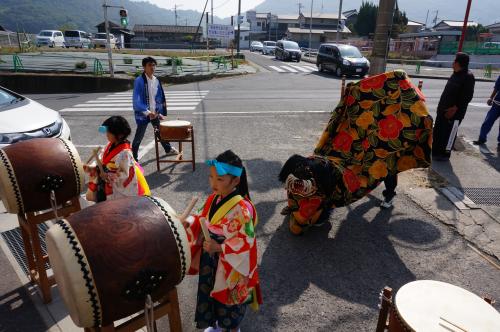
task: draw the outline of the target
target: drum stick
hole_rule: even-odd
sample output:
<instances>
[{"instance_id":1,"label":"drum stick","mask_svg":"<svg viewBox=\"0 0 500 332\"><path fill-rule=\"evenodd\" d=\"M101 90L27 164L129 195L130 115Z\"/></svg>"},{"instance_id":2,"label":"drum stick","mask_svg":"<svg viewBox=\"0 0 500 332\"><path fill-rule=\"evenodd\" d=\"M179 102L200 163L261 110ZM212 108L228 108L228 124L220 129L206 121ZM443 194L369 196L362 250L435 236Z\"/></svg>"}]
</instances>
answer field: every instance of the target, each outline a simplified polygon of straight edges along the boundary
<instances>
[{"instance_id":1,"label":"drum stick","mask_svg":"<svg viewBox=\"0 0 500 332\"><path fill-rule=\"evenodd\" d=\"M201 227L205 240L210 240L210 236L208 228L206 224L206 218L202 217L198 219L199 220Z\"/></svg>"},{"instance_id":2,"label":"drum stick","mask_svg":"<svg viewBox=\"0 0 500 332\"><path fill-rule=\"evenodd\" d=\"M100 151L101 147L99 147L98 146L97 151L96 153L94 149L91 155L87 161L86 164L89 164L93 159L97 157L97 156Z\"/></svg>"},{"instance_id":3,"label":"drum stick","mask_svg":"<svg viewBox=\"0 0 500 332\"><path fill-rule=\"evenodd\" d=\"M191 212L198 201L199 200L199 196L193 196L190 203L179 218L181 222L184 222L191 213Z\"/></svg>"},{"instance_id":4,"label":"drum stick","mask_svg":"<svg viewBox=\"0 0 500 332\"><path fill-rule=\"evenodd\" d=\"M466 332L468 331L459 326L442 317L440 317L441 320L456 328L457 328L462 331L465 332ZM440 323L438 324L446 328L446 329L450 329L444 325L445 324Z\"/></svg>"}]
</instances>

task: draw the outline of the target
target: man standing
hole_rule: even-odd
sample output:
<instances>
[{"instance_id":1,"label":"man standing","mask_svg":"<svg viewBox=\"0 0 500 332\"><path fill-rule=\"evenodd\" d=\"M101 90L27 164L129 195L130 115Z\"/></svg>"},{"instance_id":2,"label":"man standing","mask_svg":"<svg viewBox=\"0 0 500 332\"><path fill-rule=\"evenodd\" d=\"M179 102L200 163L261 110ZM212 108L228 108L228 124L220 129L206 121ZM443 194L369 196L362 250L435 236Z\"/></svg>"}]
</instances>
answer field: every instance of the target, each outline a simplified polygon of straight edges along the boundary
<instances>
[{"instance_id":1,"label":"man standing","mask_svg":"<svg viewBox=\"0 0 500 332\"><path fill-rule=\"evenodd\" d=\"M491 108L488 113L481 127L479 138L478 140L473 142L476 145L481 145L486 143L488 135L497 119L500 117L500 75L496 81L495 86L491 95L487 102L487 103ZM497 140L498 144L496 149L500 150L500 127L499 132Z\"/></svg>"},{"instance_id":2,"label":"man standing","mask_svg":"<svg viewBox=\"0 0 500 332\"><path fill-rule=\"evenodd\" d=\"M144 137L148 124L151 123L154 129L159 129L160 120L163 120L167 113L165 94L160 81L154 75L155 70L157 63L155 59L151 57L147 57L142 60L143 72L141 76L137 77L134 83L133 100L133 106L137 127L132 146L133 157L138 161L138 153L139 147ZM167 142L161 142L161 143L167 155L177 155L178 151Z\"/></svg>"},{"instance_id":3,"label":"man standing","mask_svg":"<svg viewBox=\"0 0 500 332\"><path fill-rule=\"evenodd\" d=\"M440 161L444 161L449 160L459 125L465 117L467 107L473 96L474 91L475 79L472 73L468 70L469 62L469 55L460 52L456 54L456 57L453 63L453 73L449 79L441 96L437 110L437 115L433 131L433 143L432 150L433 160Z\"/></svg>"}]
</instances>

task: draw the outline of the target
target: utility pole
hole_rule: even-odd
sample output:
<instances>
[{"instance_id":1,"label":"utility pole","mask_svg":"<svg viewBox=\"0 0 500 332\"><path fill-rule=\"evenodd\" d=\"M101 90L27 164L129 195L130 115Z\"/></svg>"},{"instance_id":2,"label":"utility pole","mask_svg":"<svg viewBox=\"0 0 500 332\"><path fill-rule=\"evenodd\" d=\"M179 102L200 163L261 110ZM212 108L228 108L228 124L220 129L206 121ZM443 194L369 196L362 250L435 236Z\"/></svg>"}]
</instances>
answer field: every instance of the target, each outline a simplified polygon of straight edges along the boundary
<instances>
[{"instance_id":1,"label":"utility pole","mask_svg":"<svg viewBox=\"0 0 500 332\"><path fill-rule=\"evenodd\" d=\"M178 21L176 20L178 20L177 9L177 4L175 4L174 7L175 23L176 27L178 25Z\"/></svg>"},{"instance_id":2,"label":"utility pole","mask_svg":"<svg viewBox=\"0 0 500 332\"><path fill-rule=\"evenodd\" d=\"M106 2L106 0L103 0L104 17L105 21L105 27L107 44L106 47L107 47L108 59L109 68L110 76L112 79L114 76L114 72L112 56L111 44L110 43L109 24L107 12L108 6Z\"/></svg>"},{"instance_id":3,"label":"utility pole","mask_svg":"<svg viewBox=\"0 0 500 332\"><path fill-rule=\"evenodd\" d=\"M211 0L211 24L213 24L213 14L214 10L213 5L213 0Z\"/></svg>"},{"instance_id":4,"label":"utility pole","mask_svg":"<svg viewBox=\"0 0 500 332\"><path fill-rule=\"evenodd\" d=\"M310 16L309 35L309 56L311 51L312 45L312 28L313 10L313 0L311 0Z\"/></svg>"},{"instance_id":5,"label":"utility pole","mask_svg":"<svg viewBox=\"0 0 500 332\"><path fill-rule=\"evenodd\" d=\"M301 11L304 7L300 1L298 4L299 13L299 17L301 15L302 11Z\"/></svg>"},{"instance_id":6,"label":"utility pole","mask_svg":"<svg viewBox=\"0 0 500 332\"><path fill-rule=\"evenodd\" d=\"M427 13L425 23L425 29L427 29L428 18L429 14L429 10L427 10Z\"/></svg>"},{"instance_id":7,"label":"utility pole","mask_svg":"<svg viewBox=\"0 0 500 332\"><path fill-rule=\"evenodd\" d=\"M271 25L272 21L272 13L269 13L268 15L269 19L268 26L268 40L271 40L271 29L272 23Z\"/></svg>"},{"instance_id":8,"label":"utility pole","mask_svg":"<svg viewBox=\"0 0 500 332\"><path fill-rule=\"evenodd\" d=\"M386 68L386 62L388 47L389 43L396 0L380 0L377 18L376 28L374 38L374 44L372 54L372 58L370 70L370 75L376 75L385 72Z\"/></svg>"},{"instance_id":9,"label":"utility pole","mask_svg":"<svg viewBox=\"0 0 500 332\"><path fill-rule=\"evenodd\" d=\"M241 14L241 0L238 0L238 13L237 24L238 28L237 35L237 55L239 59L240 53L240 34L241 22L240 18Z\"/></svg>"},{"instance_id":10,"label":"utility pole","mask_svg":"<svg viewBox=\"0 0 500 332\"><path fill-rule=\"evenodd\" d=\"M470 11L472 0L468 0L467 9L466 7L466 12L462 29L462 31L460 39L458 48L458 52L461 52L463 47L464 39L465 41L465 36L467 31L468 21Z\"/></svg>"},{"instance_id":11,"label":"utility pole","mask_svg":"<svg viewBox=\"0 0 500 332\"><path fill-rule=\"evenodd\" d=\"M342 11L342 5L343 1L341 0L340 0L339 9L338 18L338 22L336 38L336 43L339 43L340 37L340 32Z\"/></svg>"}]
</instances>

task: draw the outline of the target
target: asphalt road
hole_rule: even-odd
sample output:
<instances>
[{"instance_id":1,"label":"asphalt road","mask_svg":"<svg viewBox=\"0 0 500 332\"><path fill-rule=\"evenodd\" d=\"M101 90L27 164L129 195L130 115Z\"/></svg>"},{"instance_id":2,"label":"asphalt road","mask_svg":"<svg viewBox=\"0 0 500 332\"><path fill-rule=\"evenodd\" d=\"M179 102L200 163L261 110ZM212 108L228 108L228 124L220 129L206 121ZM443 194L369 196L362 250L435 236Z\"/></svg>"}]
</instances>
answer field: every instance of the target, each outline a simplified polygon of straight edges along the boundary
<instances>
[{"instance_id":1,"label":"asphalt road","mask_svg":"<svg viewBox=\"0 0 500 332\"><path fill-rule=\"evenodd\" d=\"M198 91L194 109L171 111L169 117L192 121L196 132L197 171L192 173L189 165L163 166L161 174L156 172L154 149L143 150L144 156L141 160L153 193L169 202L178 211L183 210L193 195L208 194L207 168L203 161L231 148L244 159L249 175L249 185L261 222L257 230L259 248L260 272L265 302L259 313L248 312L241 331L373 331L377 320L379 291L386 285L396 290L407 282L418 279L433 279L452 283L479 294L488 294L500 300L500 273L471 250L459 235L435 219L403 195L397 195L394 209L382 212L378 207L381 192L379 187L372 195L349 207L334 211L329 223L300 237L292 236L288 231L286 219L278 213L285 204L285 193L276 177L284 161L294 153L309 155L339 98L340 82L337 78L313 71L279 72L267 66L290 66L259 55L248 55L261 71L255 75L168 87L177 96ZM97 133L97 128L106 117L115 114L124 115L133 124L133 112L110 105L107 111L84 111L89 105L128 99L125 94L109 97L105 94L67 94L63 95L34 95L28 96L47 106L59 110L71 127L73 140L84 160L88 157L93 146L105 144L105 137ZM196 278L188 277L179 288L184 331L194 331L194 314ZM474 138L488 108L473 105L461 130L467 137ZM445 80L425 80L424 89L430 110L434 112ZM484 104L493 84L477 83L474 103ZM151 148L152 134L150 129L142 145ZM163 318L158 325L161 331L169 330Z\"/></svg>"}]
</instances>

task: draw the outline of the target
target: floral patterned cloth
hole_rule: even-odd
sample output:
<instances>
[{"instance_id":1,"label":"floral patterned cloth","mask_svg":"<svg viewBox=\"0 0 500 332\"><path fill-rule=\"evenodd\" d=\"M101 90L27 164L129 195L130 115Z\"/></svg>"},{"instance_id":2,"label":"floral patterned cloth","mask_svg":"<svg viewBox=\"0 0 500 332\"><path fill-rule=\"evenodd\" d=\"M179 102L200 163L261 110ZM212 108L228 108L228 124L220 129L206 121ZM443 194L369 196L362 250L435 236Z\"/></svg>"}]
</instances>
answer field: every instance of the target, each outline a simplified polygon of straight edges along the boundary
<instances>
[{"instance_id":1,"label":"floral patterned cloth","mask_svg":"<svg viewBox=\"0 0 500 332\"><path fill-rule=\"evenodd\" d=\"M313 155L307 161L310 165L306 167L312 169L315 164L329 162L328 169L334 184L329 193L319 191L308 197L297 195L288 189L288 204L293 212L290 223L290 230L296 234L302 233L304 227L314 224L321 215L321 210L348 205L364 197L374 189L390 174L396 174L414 168L425 168L430 166L431 156L433 120L429 114L425 102L425 98L419 89L413 85L404 71L393 71L367 78L355 83L349 83L342 99L332 114L330 120L317 145ZM320 187L321 183L313 170L312 175Z\"/></svg>"}]
</instances>

